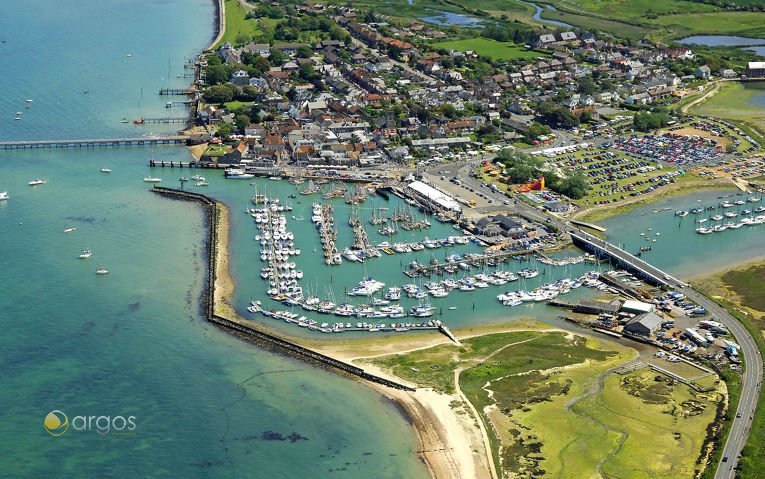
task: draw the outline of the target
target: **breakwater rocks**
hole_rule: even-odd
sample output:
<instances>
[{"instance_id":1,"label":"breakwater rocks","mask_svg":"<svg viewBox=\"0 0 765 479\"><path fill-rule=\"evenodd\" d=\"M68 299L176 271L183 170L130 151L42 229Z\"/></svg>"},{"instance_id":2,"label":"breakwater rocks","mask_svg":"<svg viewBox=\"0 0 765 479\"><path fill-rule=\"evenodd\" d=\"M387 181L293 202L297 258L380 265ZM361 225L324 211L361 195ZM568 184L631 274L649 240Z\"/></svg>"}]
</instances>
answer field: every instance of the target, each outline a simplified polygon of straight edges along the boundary
<instances>
[{"instance_id":1,"label":"breakwater rocks","mask_svg":"<svg viewBox=\"0 0 765 479\"><path fill-rule=\"evenodd\" d=\"M205 240L207 271L203 295L203 308L205 319L239 336L256 343L265 349L289 355L298 359L335 371L400 390L414 391L412 387L369 373L358 367L307 348L259 328L253 323L236 318L227 318L215 313L215 296L217 252L219 247L218 239L219 217L217 201L203 194L163 187L154 187L150 191L169 198L198 202L204 210L207 233Z\"/></svg>"}]
</instances>

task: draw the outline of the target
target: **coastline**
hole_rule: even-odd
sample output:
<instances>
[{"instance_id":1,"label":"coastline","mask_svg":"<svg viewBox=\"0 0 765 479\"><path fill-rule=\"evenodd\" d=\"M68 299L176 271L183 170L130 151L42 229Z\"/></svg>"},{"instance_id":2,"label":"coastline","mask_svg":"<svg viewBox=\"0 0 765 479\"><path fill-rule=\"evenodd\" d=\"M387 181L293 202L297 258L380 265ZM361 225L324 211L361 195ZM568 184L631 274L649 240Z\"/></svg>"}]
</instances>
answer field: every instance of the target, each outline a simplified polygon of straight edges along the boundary
<instances>
[{"instance_id":1,"label":"coastline","mask_svg":"<svg viewBox=\"0 0 765 479\"><path fill-rule=\"evenodd\" d=\"M217 33L205 51L212 50L215 45L221 40L225 33L226 28L225 19L225 0L212 0L216 7L217 25Z\"/></svg>"},{"instance_id":2,"label":"coastline","mask_svg":"<svg viewBox=\"0 0 765 479\"><path fill-rule=\"evenodd\" d=\"M627 213L633 209L638 207L647 205L658 200L689 193L695 191L700 191L722 189L733 189L737 188L736 184L728 180L721 180L711 181L700 178L696 180L691 180L675 188L671 188L650 193L642 197L638 197L624 201L620 203L611 205L598 205L584 208L572 214L569 219L594 223L619 215Z\"/></svg>"},{"instance_id":3,"label":"coastline","mask_svg":"<svg viewBox=\"0 0 765 479\"><path fill-rule=\"evenodd\" d=\"M442 395L430 390L422 388L412 392L395 389L368 381L358 381L397 403L413 427L419 443L418 453L433 479L490 477L487 455L482 453L484 440L470 417L457 415L451 408L450 403L454 400L459 400L459 396ZM234 292L235 284L229 266L230 208L217 201L217 242L215 249L215 275L213 313L245 321L236 312L230 302ZM314 348L339 360L358 365L354 359L361 359L358 355L344 354L331 348ZM375 375L400 383L407 383L366 362L363 368ZM442 342L449 342L445 337L431 335L425 347Z\"/></svg>"}]
</instances>

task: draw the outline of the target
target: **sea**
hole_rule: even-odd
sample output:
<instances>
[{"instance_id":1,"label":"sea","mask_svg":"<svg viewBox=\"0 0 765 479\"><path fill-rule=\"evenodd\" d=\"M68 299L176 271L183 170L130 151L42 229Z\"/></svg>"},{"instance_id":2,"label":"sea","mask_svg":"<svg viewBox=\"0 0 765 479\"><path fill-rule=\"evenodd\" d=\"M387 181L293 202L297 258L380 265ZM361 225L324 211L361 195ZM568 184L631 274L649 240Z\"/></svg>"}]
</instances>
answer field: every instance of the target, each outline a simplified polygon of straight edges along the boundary
<instances>
[{"instance_id":1,"label":"sea","mask_svg":"<svg viewBox=\"0 0 765 479\"><path fill-rule=\"evenodd\" d=\"M359 304L368 300L346 296L348 291L366 276L393 286L428 282L403 275L411 262L443 261L448 255L481 251L475 244L394 255L331 267L325 266L316 229L310 222L312 204L321 197L299 195L302 186L268 179L226 180L220 170L196 171L148 167L148 160L187 161L191 156L183 146L55 150L0 151L0 191L8 191L11 199L0 203L0 247L2 262L0 361L0 471L11 477L77 476L296 477L427 477L427 470L417 457L417 442L412 427L394 404L360 383L250 345L205 322L199 307L204 275L202 211L196 205L152 195L144 176L162 177L162 186L180 187L179 177L202 173L210 186L182 185L224 201L231 209L230 267L237 286L232 305L245 318L289 335L332 341L381 333L322 334L246 312L251 300L260 300L268 308L284 308L266 297L255 224L247 212L254 194L264 193L292 209L284 214L301 254L293 259L304 273L303 288L323 298ZM132 125L133 118L187 115L183 108L164 108L168 99L157 94L160 88L183 88L189 84L184 65L212 40L215 21L212 0L37 1L9 4L0 20L0 57L5 95L0 96L0 140L129 137L174 132L173 125ZM643 257L679 277L688 277L765 254L764 225L706 235L694 233L694 221L702 216L674 217L674 210L719 203L726 194L735 200L740 192L715 190L665 199L603 222L609 239L632 251L651 245ZM584 263L555 267L526 259L506 262L502 269L539 268L538 278L432 299L437 318L456 329L531 317L563 328L559 310L539 303L506 308L495 297L508 289L525 289L609 266ZM389 215L409 208L401 199L375 196L355 207L340 198L332 200L340 247L352 244L349 214L361 218L373 243L444 238L462 233L430 217L431 228L383 236L367 221L372 214ZM68 428L44 426L49 413L68 420ZM572 300L597 294L582 287L562 299ZM583 254L574 249L553 255L559 259ZM36 177L47 181L43 186L27 186ZM89 259L78 258L85 248L93 252ZM95 274L103 266L108 275Z\"/></svg>"},{"instance_id":2,"label":"sea","mask_svg":"<svg viewBox=\"0 0 765 479\"><path fill-rule=\"evenodd\" d=\"M396 406L363 384L286 357L263 351L206 323L199 312L204 269L202 245L204 230L200 208L192 204L164 199L149 192L142 178L149 175L148 159L189 160L188 150L182 147L109 149L41 150L0 153L0 191L8 191L11 199L0 203L0 240L2 283L0 290L0 424L0 469L5 477L340 477L428 477L424 465L417 459L414 431ZM211 42L215 20L212 0L43 0L7 3L0 19L0 64L4 94L0 98L0 140L137 136L173 131L172 127L135 126L120 120L169 115L159 88L187 86L183 64ZM43 421L52 412L65 414L67 429L57 437L47 432ZM26 186L35 177L48 181L43 186ZM93 250L90 259L78 259L84 248ZM186 110L172 108L169 114L183 116ZM95 274L100 266L109 269L108 275Z\"/></svg>"}]
</instances>

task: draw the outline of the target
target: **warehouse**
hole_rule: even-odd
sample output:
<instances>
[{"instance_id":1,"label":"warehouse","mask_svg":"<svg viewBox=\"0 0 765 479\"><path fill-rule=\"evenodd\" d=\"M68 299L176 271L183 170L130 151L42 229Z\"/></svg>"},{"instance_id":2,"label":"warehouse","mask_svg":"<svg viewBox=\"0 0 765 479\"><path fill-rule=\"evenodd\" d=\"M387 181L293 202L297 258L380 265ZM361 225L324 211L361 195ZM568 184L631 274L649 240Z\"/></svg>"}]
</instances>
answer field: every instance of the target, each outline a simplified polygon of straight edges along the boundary
<instances>
[{"instance_id":1,"label":"warehouse","mask_svg":"<svg viewBox=\"0 0 765 479\"><path fill-rule=\"evenodd\" d=\"M663 320L661 317L652 312L649 312L632 318L628 324L623 328L624 333L628 333L639 336L649 337L655 334L660 327Z\"/></svg>"},{"instance_id":2,"label":"warehouse","mask_svg":"<svg viewBox=\"0 0 765 479\"><path fill-rule=\"evenodd\" d=\"M451 197L440 191L420 181L415 181L408 184L407 189L409 193L410 193L418 199L436 207L454 212L461 212L461 207L457 201Z\"/></svg>"}]
</instances>

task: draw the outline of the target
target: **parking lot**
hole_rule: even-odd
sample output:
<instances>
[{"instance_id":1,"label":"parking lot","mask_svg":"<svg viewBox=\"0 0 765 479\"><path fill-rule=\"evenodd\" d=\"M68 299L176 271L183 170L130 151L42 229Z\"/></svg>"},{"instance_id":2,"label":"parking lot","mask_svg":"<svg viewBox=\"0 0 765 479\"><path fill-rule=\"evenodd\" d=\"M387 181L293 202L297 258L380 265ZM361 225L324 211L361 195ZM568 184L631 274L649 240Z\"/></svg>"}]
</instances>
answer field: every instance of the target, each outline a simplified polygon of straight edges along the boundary
<instances>
[{"instance_id":1,"label":"parking lot","mask_svg":"<svg viewBox=\"0 0 765 479\"><path fill-rule=\"evenodd\" d=\"M723 153L716 139L700 137L678 135L673 133L666 133L662 136L650 135L639 136L634 135L624 138L618 138L614 140L613 145L606 144L624 152L631 157L672 163L680 167L690 167L715 161L723 158Z\"/></svg>"},{"instance_id":2,"label":"parking lot","mask_svg":"<svg viewBox=\"0 0 765 479\"><path fill-rule=\"evenodd\" d=\"M588 195L577 202L581 205L593 205L606 204L652 192L658 188L666 186L675 181L674 177L678 174L674 168L665 166L653 160L629 157L623 153L602 148L591 147L574 153L566 153L547 159L548 164L565 174L573 172L580 172L588 179L590 186L590 191Z\"/></svg>"}]
</instances>

